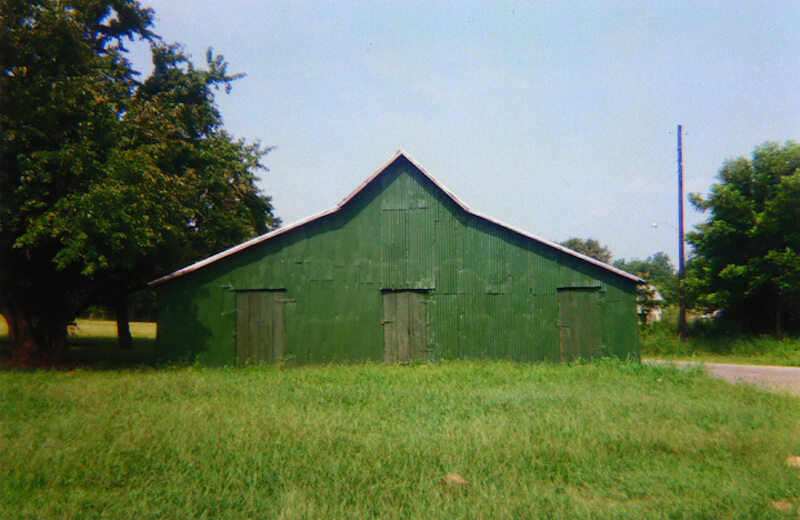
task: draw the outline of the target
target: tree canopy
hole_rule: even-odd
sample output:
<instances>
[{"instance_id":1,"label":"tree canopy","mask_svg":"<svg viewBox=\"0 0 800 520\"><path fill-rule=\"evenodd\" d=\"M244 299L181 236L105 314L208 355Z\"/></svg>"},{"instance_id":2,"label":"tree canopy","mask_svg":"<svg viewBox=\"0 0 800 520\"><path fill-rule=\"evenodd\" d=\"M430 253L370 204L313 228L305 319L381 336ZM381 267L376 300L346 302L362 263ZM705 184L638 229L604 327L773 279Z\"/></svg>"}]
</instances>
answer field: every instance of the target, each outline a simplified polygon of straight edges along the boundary
<instances>
[{"instance_id":1,"label":"tree canopy","mask_svg":"<svg viewBox=\"0 0 800 520\"><path fill-rule=\"evenodd\" d=\"M612 259L612 254L610 250L607 246L601 244L598 240L592 238L584 239L573 237L560 243L560 245L605 263L610 263Z\"/></svg>"},{"instance_id":2,"label":"tree canopy","mask_svg":"<svg viewBox=\"0 0 800 520\"><path fill-rule=\"evenodd\" d=\"M165 43L150 31L153 13L134 0L44 0L32 2L0 0L2 15L0 93L2 99L0 159L0 309L8 322L14 360L19 363L48 363L60 360L65 352L66 327L90 302L102 300L124 309L129 294L155 276L277 226L269 199L255 185L262 156L270 150L233 138L224 131L213 93L220 88L227 90L238 75L228 75L224 59L208 51L205 70L196 68L177 45ZM142 82L128 60L125 43L144 39L151 45L154 68L151 75Z\"/></svg>"},{"instance_id":3,"label":"tree canopy","mask_svg":"<svg viewBox=\"0 0 800 520\"><path fill-rule=\"evenodd\" d=\"M628 261L621 259L614 262L613 266L642 278L655 287L664 299L664 303L668 305L678 302L678 278L675 269L666 253L662 252L657 252L644 260L636 259L632 259Z\"/></svg>"},{"instance_id":4,"label":"tree canopy","mask_svg":"<svg viewBox=\"0 0 800 520\"><path fill-rule=\"evenodd\" d=\"M669 305L676 302L678 298L678 278L674 268L667 254L662 251L648 257L644 260L634 259L628 261L621 259L614 262L613 266L647 280L648 284L637 286L637 302L642 323L646 322L652 310L663 305ZM656 292L661 295L664 301L658 301Z\"/></svg>"},{"instance_id":5,"label":"tree canopy","mask_svg":"<svg viewBox=\"0 0 800 520\"><path fill-rule=\"evenodd\" d=\"M710 310L724 309L723 317L740 325L747 333L761 333L771 330L780 336L785 330L800 331L800 144L791 141L783 144L768 142L756 148L750 159L742 157L725 162L718 175L719 182L714 184L706 198L693 193L689 200L699 210L709 214L707 221L697 226L695 231L687 234L687 240L694 248L688 282L690 291L698 295L698 302Z\"/></svg>"}]
</instances>

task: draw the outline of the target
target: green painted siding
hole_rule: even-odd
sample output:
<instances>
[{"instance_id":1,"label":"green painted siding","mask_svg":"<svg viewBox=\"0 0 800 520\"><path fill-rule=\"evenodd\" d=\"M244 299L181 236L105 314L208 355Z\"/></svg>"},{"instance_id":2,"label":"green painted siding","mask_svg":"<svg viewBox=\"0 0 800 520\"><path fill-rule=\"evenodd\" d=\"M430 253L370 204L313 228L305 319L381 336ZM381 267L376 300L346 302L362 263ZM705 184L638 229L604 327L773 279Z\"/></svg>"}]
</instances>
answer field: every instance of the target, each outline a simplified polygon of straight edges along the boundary
<instances>
[{"instance_id":1,"label":"green painted siding","mask_svg":"<svg viewBox=\"0 0 800 520\"><path fill-rule=\"evenodd\" d=\"M501 358L525 361L560 360L558 288L597 288L602 327L602 353L619 357L638 356L638 333L635 309L635 282L465 211L402 155L340 209L157 286L159 315L158 345L165 357L196 359L212 364L235 364L236 291L285 291L286 359L299 364L343 360L384 360L383 295L387 290L418 290L424 294L427 350L431 358Z\"/></svg>"}]
</instances>

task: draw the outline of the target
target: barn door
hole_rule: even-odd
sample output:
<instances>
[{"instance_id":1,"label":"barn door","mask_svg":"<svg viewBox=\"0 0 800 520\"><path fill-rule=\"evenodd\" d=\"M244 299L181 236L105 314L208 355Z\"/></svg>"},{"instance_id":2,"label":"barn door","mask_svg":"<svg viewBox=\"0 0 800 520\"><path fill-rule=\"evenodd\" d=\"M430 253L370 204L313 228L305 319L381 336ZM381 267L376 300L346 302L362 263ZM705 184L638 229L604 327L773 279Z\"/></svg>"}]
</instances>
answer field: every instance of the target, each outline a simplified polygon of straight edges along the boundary
<instances>
[{"instance_id":1,"label":"barn door","mask_svg":"<svg viewBox=\"0 0 800 520\"><path fill-rule=\"evenodd\" d=\"M382 322L384 334L384 362L407 364L413 360L421 358L427 351L426 342L426 312L424 300L424 293L416 291L391 291L383 293L383 300L384 318Z\"/></svg>"},{"instance_id":2,"label":"barn door","mask_svg":"<svg viewBox=\"0 0 800 520\"><path fill-rule=\"evenodd\" d=\"M598 288L565 288L558 290L559 322L561 354L562 361L567 361L579 358L588 359L599 355L602 351L602 344L601 311Z\"/></svg>"},{"instance_id":3,"label":"barn door","mask_svg":"<svg viewBox=\"0 0 800 520\"><path fill-rule=\"evenodd\" d=\"M285 291L244 291L236 293L237 328L236 333L236 356L238 364L261 363L270 363L285 358Z\"/></svg>"}]
</instances>

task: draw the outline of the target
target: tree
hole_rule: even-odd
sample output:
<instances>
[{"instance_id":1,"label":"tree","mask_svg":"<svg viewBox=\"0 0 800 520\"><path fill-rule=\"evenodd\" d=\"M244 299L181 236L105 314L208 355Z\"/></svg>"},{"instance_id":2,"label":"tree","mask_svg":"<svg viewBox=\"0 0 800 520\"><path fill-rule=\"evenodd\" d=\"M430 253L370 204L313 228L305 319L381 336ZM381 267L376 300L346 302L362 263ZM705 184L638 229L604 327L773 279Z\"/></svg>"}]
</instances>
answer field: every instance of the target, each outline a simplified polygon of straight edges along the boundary
<instances>
[{"instance_id":1,"label":"tree","mask_svg":"<svg viewBox=\"0 0 800 520\"><path fill-rule=\"evenodd\" d=\"M687 240L694 248L688 289L699 295L698 302L710 309L724 309L723 317L737 323L750 333L760 333L771 329L778 337L786 330L800 330L800 145L792 141L782 144L769 142L755 149L751 159L739 158L726 161L718 174L719 182L713 185L707 199L692 193L689 200L699 210L709 213L709 219L696 227L696 231L687 234Z\"/></svg>"},{"instance_id":2,"label":"tree","mask_svg":"<svg viewBox=\"0 0 800 520\"><path fill-rule=\"evenodd\" d=\"M140 288L158 272L165 272L210 255L275 227L281 222L273 215L271 201L257 190L255 171L263 168L259 160L271 149L262 149L258 143L248 144L241 140L235 140L222 129L222 120L214 101L213 89L222 88L229 92L232 82L242 75L228 76L223 58L208 51L206 56L207 70L196 69L179 46L154 43L152 47L154 72L136 91L132 99L126 137L137 139L136 146L147 148L157 169L181 180L180 188L165 199L160 195L160 204L165 200L180 210L170 223L174 228L162 230L161 237L168 237L177 231L179 240L166 242L161 245L140 244L126 254L126 262L136 259L140 265L117 264L106 271L106 302L115 310L121 347L131 347L127 318L130 294Z\"/></svg>"},{"instance_id":3,"label":"tree","mask_svg":"<svg viewBox=\"0 0 800 520\"><path fill-rule=\"evenodd\" d=\"M573 237L559 244L574 251L585 255L605 263L610 263L612 257L612 253L608 247L603 245L598 241L592 238L584 240L582 239Z\"/></svg>"},{"instance_id":4,"label":"tree","mask_svg":"<svg viewBox=\"0 0 800 520\"><path fill-rule=\"evenodd\" d=\"M669 304L673 304L677 302L678 298L678 281L675 269L666 253L662 252L657 252L644 260L636 259L632 259L628 261L621 259L614 262L613 266L646 280L657 289L664 299L664 303Z\"/></svg>"},{"instance_id":5,"label":"tree","mask_svg":"<svg viewBox=\"0 0 800 520\"><path fill-rule=\"evenodd\" d=\"M648 281L647 285L637 285L637 302L640 309L641 320L645 321L650 311L660 304L655 298L657 290L663 299L663 304L670 305L678 300L678 278L674 268L667 254L663 252L658 252L644 260L634 259L628 261L621 259L614 262L613 266L637 276Z\"/></svg>"},{"instance_id":6,"label":"tree","mask_svg":"<svg viewBox=\"0 0 800 520\"><path fill-rule=\"evenodd\" d=\"M236 76L227 76L224 59L208 54L208 70L196 70L176 46L163 44L150 30L153 13L134 0L45 0L34 2L0 0L2 16L0 85L2 138L0 146L0 308L9 326L13 362L23 364L60 362L66 352L66 327L90 302L115 300L122 308L131 292L154 275L273 226L270 201L256 190L254 173L267 150L232 139L222 129L212 90L229 87ZM152 42L155 70L144 83L138 83L122 43L141 38Z\"/></svg>"}]
</instances>

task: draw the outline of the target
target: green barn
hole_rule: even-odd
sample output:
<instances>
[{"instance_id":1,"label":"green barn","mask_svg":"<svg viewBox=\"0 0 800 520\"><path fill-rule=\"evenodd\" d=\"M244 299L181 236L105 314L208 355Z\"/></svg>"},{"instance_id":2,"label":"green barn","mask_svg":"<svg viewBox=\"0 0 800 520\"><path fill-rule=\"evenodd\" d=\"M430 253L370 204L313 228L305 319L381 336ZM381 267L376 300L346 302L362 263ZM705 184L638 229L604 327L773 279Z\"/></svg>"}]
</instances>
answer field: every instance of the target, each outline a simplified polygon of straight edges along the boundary
<instances>
[{"instance_id":1,"label":"green barn","mask_svg":"<svg viewBox=\"0 0 800 520\"><path fill-rule=\"evenodd\" d=\"M217 365L284 361L300 364L366 360L402 363L441 358L557 361L604 356L639 358L636 287L643 280L610 266L471 211L401 150L335 208L256 238L151 282L157 291L158 318L157 347L166 359L189 359Z\"/></svg>"}]
</instances>

